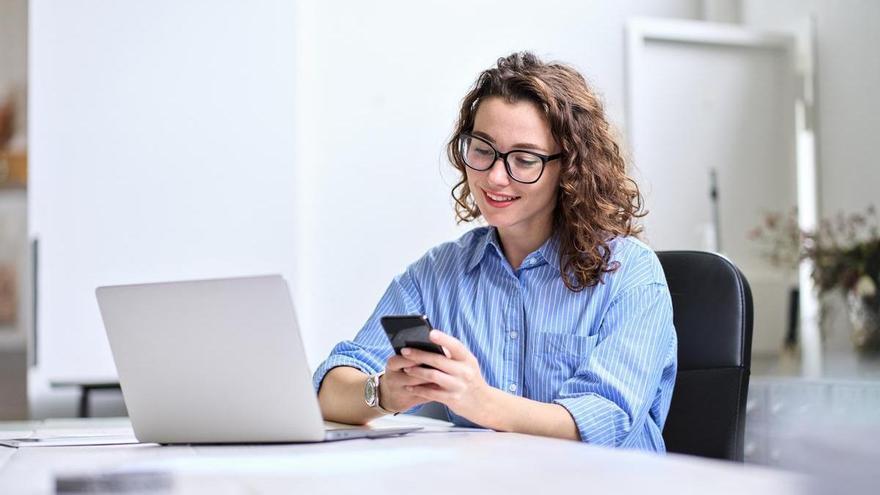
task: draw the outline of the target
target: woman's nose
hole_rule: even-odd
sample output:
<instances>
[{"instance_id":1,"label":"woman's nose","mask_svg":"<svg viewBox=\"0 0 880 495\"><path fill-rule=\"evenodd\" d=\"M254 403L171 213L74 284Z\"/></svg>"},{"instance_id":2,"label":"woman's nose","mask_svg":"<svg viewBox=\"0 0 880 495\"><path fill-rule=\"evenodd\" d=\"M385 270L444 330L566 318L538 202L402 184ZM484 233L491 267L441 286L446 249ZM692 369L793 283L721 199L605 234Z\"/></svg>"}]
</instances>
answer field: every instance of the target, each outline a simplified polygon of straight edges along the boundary
<instances>
[{"instance_id":1,"label":"woman's nose","mask_svg":"<svg viewBox=\"0 0 880 495\"><path fill-rule=\"evenodd\" d=\"M503 159L498 156L488 171L490 183L501 185L507 185L509 181L509 177Z\"/></svg>"}]
</instances>

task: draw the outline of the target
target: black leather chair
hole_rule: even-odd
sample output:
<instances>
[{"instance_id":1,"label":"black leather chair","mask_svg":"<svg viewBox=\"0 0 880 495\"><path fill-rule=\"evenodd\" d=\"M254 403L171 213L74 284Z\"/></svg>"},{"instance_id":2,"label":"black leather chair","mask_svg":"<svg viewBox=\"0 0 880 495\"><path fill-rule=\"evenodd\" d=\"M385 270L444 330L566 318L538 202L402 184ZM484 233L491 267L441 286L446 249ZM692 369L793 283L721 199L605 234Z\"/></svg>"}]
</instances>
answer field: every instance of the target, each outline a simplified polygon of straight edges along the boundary
<instances>
[{"instance_id":1,"label":"black leather chair","mask_svg":"<svg viewBox=\"0 0 880 495\"><path fill-rule=\"evenodd\" d=\"M707 252L687 251L656 252L664 269L672 298L674 321L678 338L678 372L669 413L663 434L668 451L706 457L742 461L747 393L749 380L753 322L752 296L748 282L736 266L724 257Z\"/></svg>"}]
</instances>

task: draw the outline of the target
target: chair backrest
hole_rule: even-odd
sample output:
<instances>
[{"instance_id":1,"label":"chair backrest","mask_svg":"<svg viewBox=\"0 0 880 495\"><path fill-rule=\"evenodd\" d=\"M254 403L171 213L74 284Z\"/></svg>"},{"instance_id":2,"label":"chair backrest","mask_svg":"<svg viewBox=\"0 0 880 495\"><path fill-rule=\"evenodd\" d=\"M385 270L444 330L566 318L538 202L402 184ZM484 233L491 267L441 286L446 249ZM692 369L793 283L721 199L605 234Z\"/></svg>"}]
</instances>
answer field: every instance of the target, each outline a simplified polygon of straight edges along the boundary
<instances>
[{"instance_id":1,"label":"chair backrest","mask_svg":"<svg viewBox=\"0 0 880 495\"><path fill-rule=\"evenodd\" d=\"M672 298L675 326L678 338L678 371L671 406L663 434L668 451L714 458L742 461L746 404L750 370L753 318L752 296L747 280L734 264L722 256L706 252L688 251L656 252L663 267Z\"/></svg>"}]
</instances>

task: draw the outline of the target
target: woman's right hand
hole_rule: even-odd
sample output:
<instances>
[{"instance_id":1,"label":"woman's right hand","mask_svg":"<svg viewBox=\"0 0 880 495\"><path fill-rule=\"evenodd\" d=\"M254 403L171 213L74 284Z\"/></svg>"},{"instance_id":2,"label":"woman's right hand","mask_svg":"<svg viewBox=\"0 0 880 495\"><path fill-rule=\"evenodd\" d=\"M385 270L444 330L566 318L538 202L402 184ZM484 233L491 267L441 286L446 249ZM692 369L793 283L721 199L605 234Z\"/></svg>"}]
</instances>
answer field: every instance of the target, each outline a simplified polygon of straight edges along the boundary
<instances>
[{"instance_id":1,"label":"woman's right hand","mask_svg":"<svg viewBox=\"0 0 880 495\"><path fill-rule=\"evenodd\" d=\"M427 381L406 374L402 369L420 365L404 357L394 354L387 360L385 372L379 382L379 402L381 407L390 411L403 412L428 401L407 391L405 387L425 384Z\"/></svg>"}]
</instances>

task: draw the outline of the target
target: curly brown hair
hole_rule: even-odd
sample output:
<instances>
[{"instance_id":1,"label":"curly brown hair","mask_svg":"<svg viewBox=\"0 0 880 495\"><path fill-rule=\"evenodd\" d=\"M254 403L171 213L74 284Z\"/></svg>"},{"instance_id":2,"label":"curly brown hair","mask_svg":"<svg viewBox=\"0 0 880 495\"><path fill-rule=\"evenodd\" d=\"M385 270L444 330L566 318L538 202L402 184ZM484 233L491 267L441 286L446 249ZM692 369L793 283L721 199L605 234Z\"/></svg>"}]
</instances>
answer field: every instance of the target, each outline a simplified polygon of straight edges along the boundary
<instances>
[{"instance_id":1,"label":"curly brown hair","mask_svg":"<svg viewBox=\"0 0 880 495\"><path fill-rule=\"evenodd\" d=\"M562 149L560 180L554 215L554 229L560 238L560 269L565 287L576 292L603 282L603 275L619 269L619 262L612 263L608 242L618 236L638 236L643 229L635 220L647 214L643 209L643 199L634 180L627 175L626 163L615 135L605 115L602 103L577 70L561 63L546 63L530 52L519 52L498 59L497 66L482 72L468 94L463 98L458 120L447 146L448 158L461 174L460 180L452 189L458 223L472 221L480 217L481 213L472 196L467 180L466 167L458 145L458 135L473 131L476 112L482 99L494 96L504 98L507 102L531 101L541 109L549 122L551 133Z\"/></svg>"}]
</instances>

